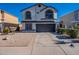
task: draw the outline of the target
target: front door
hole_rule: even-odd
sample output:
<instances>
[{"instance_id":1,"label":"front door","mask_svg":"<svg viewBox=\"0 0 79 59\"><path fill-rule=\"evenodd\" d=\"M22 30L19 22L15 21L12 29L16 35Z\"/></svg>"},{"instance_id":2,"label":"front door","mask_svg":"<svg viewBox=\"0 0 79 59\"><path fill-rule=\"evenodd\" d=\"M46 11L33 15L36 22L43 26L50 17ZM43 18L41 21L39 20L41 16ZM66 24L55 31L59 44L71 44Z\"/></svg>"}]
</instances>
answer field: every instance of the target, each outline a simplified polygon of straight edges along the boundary
<instances>
[{"instance_id":1,"label":"front door","mask_svg":"<svg viewBox=\"0 0 79 59\"><path fill-rule=\"evenodd\" d=\"M32 24L26 24L25 29L27 31L33 30L32 29Z\"/></svg>"}]
</instances>

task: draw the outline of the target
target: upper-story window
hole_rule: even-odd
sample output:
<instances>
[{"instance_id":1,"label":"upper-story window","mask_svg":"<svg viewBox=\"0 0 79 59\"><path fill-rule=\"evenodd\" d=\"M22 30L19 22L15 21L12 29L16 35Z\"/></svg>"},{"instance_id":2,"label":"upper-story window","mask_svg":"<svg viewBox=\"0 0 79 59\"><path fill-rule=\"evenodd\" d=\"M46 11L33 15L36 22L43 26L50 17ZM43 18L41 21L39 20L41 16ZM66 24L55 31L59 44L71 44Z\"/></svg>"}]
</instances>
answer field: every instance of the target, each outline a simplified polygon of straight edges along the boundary
<instances>
[{"instance_id":1,"label":"upper-story window","mask_svg":"<svg viewBox=\"0 0 79 59\"><path fill-rule=\"evenodd\" d=\"M31 12L29 11L28 10L25 14L25 19L31 19Z\"/></svg>"},{"instance_id":2,"label":"upper-story window","mask_svg":"<svg viewBox=\"0 0 79 59\"><path fill-rule=\"evenodd\" d=\"M53 11L51 10L47 10L45 13L45 17L49 19L53 19L54 17Z\"/></svg>"}]
</instances>

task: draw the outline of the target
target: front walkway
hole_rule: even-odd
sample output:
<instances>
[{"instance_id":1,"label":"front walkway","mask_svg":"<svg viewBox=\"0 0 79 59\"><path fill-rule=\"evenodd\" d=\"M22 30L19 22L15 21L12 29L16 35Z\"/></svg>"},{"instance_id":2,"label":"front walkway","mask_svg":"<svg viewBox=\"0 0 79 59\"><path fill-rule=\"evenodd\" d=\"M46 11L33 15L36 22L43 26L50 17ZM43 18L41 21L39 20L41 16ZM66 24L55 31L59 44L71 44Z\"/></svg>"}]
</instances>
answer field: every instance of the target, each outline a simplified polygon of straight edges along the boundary
<instances>
[{"instance_id":1,"label":"front walkway","mask_svg":"<svg viewBox=\"0 0 79 59\"><path fill-rule=\"evenodd\" d=\"M74 54L79 54L79 44L78 43L74 43L75 45L75 47L70 47L69 44L55 44L55 40L57 39L55 35L51 33L15 33L15 35L9 35L10 39L11 38L13 39L6 40L1 43L0 42L0 53L1 55L4 54L8 54L6 55L13 54L19 54L34 55L59 55ZM0 41L1 42L1 38L4 36L0 36Z\"/></svg>"}]
</instances>

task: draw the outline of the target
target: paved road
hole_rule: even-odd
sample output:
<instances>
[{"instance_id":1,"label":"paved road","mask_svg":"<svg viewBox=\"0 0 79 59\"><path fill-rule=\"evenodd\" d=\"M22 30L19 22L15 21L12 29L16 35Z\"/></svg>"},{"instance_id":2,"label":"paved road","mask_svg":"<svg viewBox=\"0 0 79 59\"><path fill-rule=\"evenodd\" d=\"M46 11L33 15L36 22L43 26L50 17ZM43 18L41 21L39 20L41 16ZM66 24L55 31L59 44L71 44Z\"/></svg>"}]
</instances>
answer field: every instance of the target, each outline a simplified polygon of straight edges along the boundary
<instances>
[{"instance_id":1,"label":"paved road","mask_svg":"<svg viewBox=\"0 0 79 59\"><path fill-rule=\"evenodd\" d=\"M25 43L26 42L22 41L24 43L19 43L23 45L20 46L20 44L18 47L18 44L16 48L16 46L12 47L0 47L0 55L14 55L12 54L16 55L14 54L18 55L17 54L22 55L26 54L24 55L60 55L73 54L79 54L79 44L77 43L76 43L74 48L70 47L69 48L69 44L55 44L55 41L53 40L57 39L54 34L48 33L32 33L28 34L27 32L27 34L23 36L23 39L25 36L26 40L28 36L29 37L32 37L30 38L31 42L29 41L27 42L29 42L29 45L27 46L24 45ZM23 34L24 33L20 34L22 36ZM28 38L28 40L30 39Z\"/></svg>"}]
</instances>

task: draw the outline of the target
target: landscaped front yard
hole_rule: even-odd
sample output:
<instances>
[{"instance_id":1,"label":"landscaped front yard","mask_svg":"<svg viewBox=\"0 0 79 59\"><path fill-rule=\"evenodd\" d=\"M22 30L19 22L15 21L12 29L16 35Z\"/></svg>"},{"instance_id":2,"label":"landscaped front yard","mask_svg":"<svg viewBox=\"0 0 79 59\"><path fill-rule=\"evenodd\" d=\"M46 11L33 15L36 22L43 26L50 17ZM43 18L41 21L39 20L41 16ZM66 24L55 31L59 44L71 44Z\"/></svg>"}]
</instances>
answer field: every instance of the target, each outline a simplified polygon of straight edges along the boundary
<instances>
[{"instance_id":1,"label":"landscaped front yard","mask_svg":"<svg viewBox=\"0 0 79 59\"><path fill-rule=\"evenodd\" d=\"M73 43L74 45L74 47L70 47L70 43L64 44L56 44L56 41L61 39L62 38L58 39L56 36L58 35L50 33L46 33L42 32L44 33L15 33L13 34L11 33L7 35L0 35L0 55L7 54L11 55L12 54L20 54L35 55L59 55L74 54L78 54L79 56L79 43ZM1 40L6 37L7 37L7 40ZM59 36L61 36L60 34ZM66 40L65 38L64 40Z\"/></svg>"}]
</instances>

